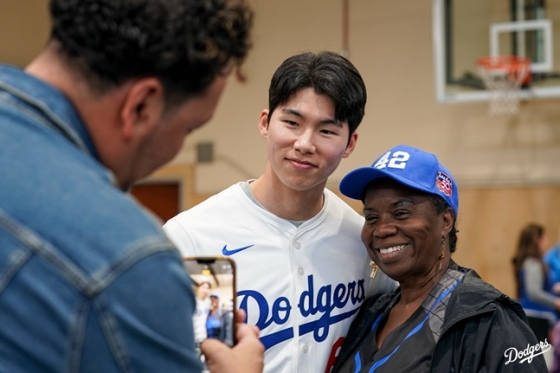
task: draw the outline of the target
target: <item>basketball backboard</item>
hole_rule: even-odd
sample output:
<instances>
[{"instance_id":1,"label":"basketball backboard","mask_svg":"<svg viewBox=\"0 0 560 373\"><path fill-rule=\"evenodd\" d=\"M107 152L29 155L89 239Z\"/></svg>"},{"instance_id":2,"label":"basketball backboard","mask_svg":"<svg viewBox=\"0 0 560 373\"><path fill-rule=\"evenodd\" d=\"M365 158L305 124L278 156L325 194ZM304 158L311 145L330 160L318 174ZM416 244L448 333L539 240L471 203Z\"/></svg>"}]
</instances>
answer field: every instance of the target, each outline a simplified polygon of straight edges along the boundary
<instances>
[{"instance_id":1,"label":"basketball backboard","mask_svg":"<svg viewBox=\"0 0 560 373\"><path fill-rule=\"evenodd\" d=\"M466 102L489 101L492 95L485 87L477 71L477 59L486 56L509 55L528 57L531 61L531 82L521 89L521 98L525 99L560 97L560 0L433 0L433 24L436 96L439 102Z\"/></svg>"}]
</instances>

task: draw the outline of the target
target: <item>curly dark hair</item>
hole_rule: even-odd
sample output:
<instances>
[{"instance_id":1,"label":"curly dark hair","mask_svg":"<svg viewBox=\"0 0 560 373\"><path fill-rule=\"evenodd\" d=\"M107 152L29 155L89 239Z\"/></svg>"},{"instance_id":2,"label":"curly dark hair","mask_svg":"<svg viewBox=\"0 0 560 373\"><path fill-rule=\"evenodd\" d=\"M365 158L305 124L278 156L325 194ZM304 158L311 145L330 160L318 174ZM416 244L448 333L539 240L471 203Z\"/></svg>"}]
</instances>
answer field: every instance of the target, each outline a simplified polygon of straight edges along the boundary
<instances>
[{"instance_id":1,"label":"curly dark hair","mask_svg":"<svg viewBox=\"0 0 560 373\"><path fill-rule=\"evenodd\" d=\"M268 121L278 105L285 104L298 91L305 88L313 88L316 93L327 95L335 102L335 120L348 122L350 136L355 131L361 122L365 113L365 107L367 96L365 84L359 72L349 60L336 53L328 51L323 51L316 54L309 52L299 54L286 59L278 68L272 77L269 89L269 108Z\"/></svg>"},{"instance_id":2,"label":"curly dark hair","mask_svg":"<svg viewBox=\"0 0 560 373\"><path fill-rule=\"evenodd\" d=\"M50 0L50 10L53 22L51 38L59 45L59 53L65 57L72 68L76 68L97 92L104 92L134 78L155 77L161 81L165 91L167 102L179 102L203 92L217 75L232 67L238 66L245 58L250 48L249 32L252 26L253 13L244 0Z\"/></svg>"}]
</instances>

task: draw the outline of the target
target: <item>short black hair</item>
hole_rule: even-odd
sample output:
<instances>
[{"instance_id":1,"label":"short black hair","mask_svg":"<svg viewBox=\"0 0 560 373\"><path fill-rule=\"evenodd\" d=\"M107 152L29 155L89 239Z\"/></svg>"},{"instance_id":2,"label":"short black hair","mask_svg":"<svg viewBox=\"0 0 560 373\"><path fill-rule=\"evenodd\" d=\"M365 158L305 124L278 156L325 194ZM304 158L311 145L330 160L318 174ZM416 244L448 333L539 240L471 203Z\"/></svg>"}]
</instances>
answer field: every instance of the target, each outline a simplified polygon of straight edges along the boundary
<instances>
[{"instance_id":1,"label":"short black hair","mask_svg":"<svg viewBox=\"0 0 560 373\"><path fill-rule=\"evenodd\" d=\"M273 75L269 89L269 111L268 118L269 122L276 107L286 103L297 92L305 88L313 88L316 93L327 95L334 101L335 109L335 120L340 121L347 121L350 135L355 131L361 122L365 113L365 107L367 96L365 84L360 74L354 65L346 58L336 53L328 51L316 53L307 52L290 57L281 64Z\"/></svg>"},{"instance_id":2,"label":"short black hair","mask_svg":"<svg viewBox=\"0 0 560 373\"><path fill-rule=\"evenodd\" d=\"M232 65L239 65L246 56L250 47L249 34L252 23L253 13L243 0L51 0L50 9L52 20L51 38L59 47L59 53L64 56L72 68L76 69L97 92L104 92L134 78L155 77L161 81L165 91L167 102L179 102L203 92L208 88L216 76Z\"/></svg>"}]
</instances>

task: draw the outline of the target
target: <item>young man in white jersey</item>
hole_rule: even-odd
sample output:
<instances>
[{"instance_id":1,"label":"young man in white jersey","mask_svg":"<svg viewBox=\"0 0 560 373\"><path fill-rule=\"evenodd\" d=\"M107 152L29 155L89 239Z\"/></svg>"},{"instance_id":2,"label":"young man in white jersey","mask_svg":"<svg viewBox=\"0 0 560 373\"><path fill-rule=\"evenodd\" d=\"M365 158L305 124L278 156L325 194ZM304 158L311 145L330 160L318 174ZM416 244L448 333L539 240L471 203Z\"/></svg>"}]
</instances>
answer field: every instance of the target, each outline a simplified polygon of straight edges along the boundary
<instances>
[{"instance_id":1,"label":"young man in white jersey","mask_svg":"<svg viewBox=\"0 0 560 373\"><path fill-rule=\"evenodd\" d=\"M324 186L342 159L352 154L358 137L355 131L363 118L366 99L365 85L358 71L346 58L331 52L298 54L284 61L274 74L269 90L269 108L261 111L259 129L267 144L267 161L264 174L257 179L238 183L168 221L163 227L185 256L225 255L234 259L237 265L237 303L247 313L248 323L258 325L261 339L267 350L265 354L265 372L316 372L321 373L330 371L348 328L368 290L385 291L394 285L382 274L378 274L375 284L369 284L370 263L360 238L363 218Z\"/></svg>"}]
</instances>

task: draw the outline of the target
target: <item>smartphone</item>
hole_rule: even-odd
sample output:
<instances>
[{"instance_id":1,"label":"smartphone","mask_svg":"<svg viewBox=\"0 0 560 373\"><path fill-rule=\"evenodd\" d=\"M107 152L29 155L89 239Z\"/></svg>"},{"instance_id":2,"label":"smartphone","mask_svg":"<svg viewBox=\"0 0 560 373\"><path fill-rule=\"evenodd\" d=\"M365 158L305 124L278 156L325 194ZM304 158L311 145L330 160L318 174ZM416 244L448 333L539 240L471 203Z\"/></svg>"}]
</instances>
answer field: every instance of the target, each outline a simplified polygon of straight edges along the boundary
<instances>
[{"instance_id":1,"label":"smartphone","mask_svg":"<svg viewBox=\"0 0 560 373\"><path fill-rule=\"evenodd\" d=\"M230 346L235 345L235 318L234 314L236 307L236 268L235 263L231 258L223 257L187 257L182 260L186 270L192 281L196 302L196 307L193 319L194 333L198 351L203 362L203 357L200 353L199 345L207 338L215 338Z\"/></svg>"}]
</instances>

